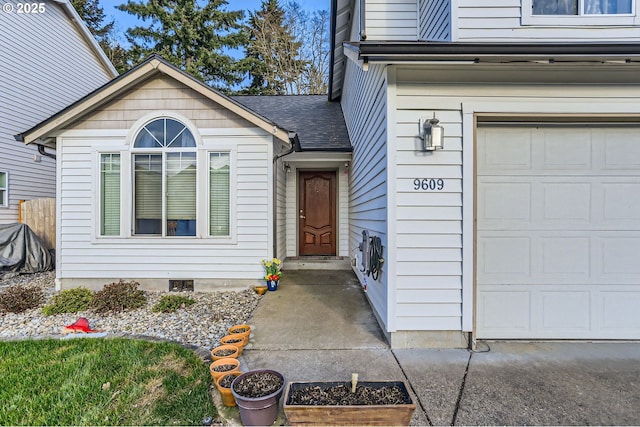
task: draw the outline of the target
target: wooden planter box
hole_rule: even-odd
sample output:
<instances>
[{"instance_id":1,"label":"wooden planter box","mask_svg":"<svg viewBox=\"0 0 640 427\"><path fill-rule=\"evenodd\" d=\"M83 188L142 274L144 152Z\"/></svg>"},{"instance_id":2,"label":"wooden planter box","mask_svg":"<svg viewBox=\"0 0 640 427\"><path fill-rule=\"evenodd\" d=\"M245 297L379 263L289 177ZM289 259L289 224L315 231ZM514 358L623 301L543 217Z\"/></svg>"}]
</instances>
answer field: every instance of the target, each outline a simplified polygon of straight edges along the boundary
<instances>
[{"instance_id":1,"label":"wooden planter box","mask_svg":"<svg viewBox=\"0 0 640 427\"><path fill-rule=\"evenodd\" d=\"M393 405L328 405L324 406L314 405L292 405L290 396L291 392L311 386L330 387L346 383L342 382L291 382L286 386L283 408L290 425L388 425L409 425L411 418L416 406L413 402L407 390L406 384L402 381L394 381L372 382L360 381L358 385L373 387L399 386L406 395L410 403Z\"/></svg>"}]
</instances>

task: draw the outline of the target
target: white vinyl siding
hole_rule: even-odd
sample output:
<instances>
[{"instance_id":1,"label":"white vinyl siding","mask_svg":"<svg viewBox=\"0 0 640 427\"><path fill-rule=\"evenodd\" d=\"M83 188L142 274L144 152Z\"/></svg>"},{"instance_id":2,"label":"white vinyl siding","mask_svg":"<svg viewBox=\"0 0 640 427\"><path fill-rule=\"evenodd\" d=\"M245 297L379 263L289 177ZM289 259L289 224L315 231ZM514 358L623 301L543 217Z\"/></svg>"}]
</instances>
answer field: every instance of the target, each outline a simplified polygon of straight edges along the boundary
<instances>
[{"instance_id":1,"label":"white vinyl siding","mask_svg":"<svg viewBox=\"0 0 640 427\"><path fill-rule=\"evenodd\" d=\"M350 137L354 150L353 160L350 166L349 222L349 246L354 257L360 259L360 253L357 249L362 239L362 233L365 229L373 236L381 237L385 259L395 256L389 252L387 237L387 129L386 125L387 115L387 98L385 66L372 65L366 73L348 60L347 66L342 106ZM382 269L380 276L376 281L360 272L361 266L358 262L356 273L363 284L366 280L368 297L383 323L388 326L387 304L388 300L388 286L387 263Z\"/></svg>"},{"instance_id":2,"label":"white vinyl siding","mask_svg":"<svg viewBox=\"0 0 640 427\"><path fill-rule=\"evenodd\" d=\"M366 24L366 40L403 41L413 41L417 40L418 33L417 24L417 0L366 0L365 12Z\"/></svg>"},{"instance_id":3,"label":"white vinyl siding","mask_svg":"<svg viewBox=\"0 0 640 427\"><path fill-rule=\"evenodd\" d=\"M531 114L619 114L637 113L637 100L640 96L640 89L630 85L602 85L608 74L592 73L593 84L559 84L542 86L517 82L525 76L533 76L523 70L519 77L508 71L500 74L493 69L474 69L473 75L456 74L454 68L398 67L397 76L397 142L397 257L397 325L397 329L434 330L460 329L463 321L467 324L472 299L473 273L464 268L473 260L473 253L466 245L473 245L473 230L461 220L474 203L472 184L468 193L461 192L465 183L462 170L473 171L473 111ZM430 155L419 154L418 124L419 117L432 117L435 112L445 129L445 149ZM412 190L412 179L418 177L437 177L445 179L445 191L424 193ZM553 70L544 71L534 67L530 70L541 81L563 75ZM468 82L464 84L443 83L448 79ZM634 82L637 78L631 73L624 77ZM574 75L578 70L564 70ZM462 252L470 258L463 260ZM473 221L473 214L466 220ZM463 235L463 228L469 232Z\"/></svg>"},{"instance_id":4,"label":"white vinyl siding","mask_svg":"<svg viewBox=\"0 0 640 427\"><path fill-rule=\"evenodd\" d=\"M120 229L121 187L121 178L120 155L108 153L100 155L100 235L105 236L120 236Z\"/></svg>"},{"instance_id":5,"label":"white vinyl siding","mask_svg":"<svg viewBox=\"0 0 640 427\"><path fill-rule=\"evenodd\" d=\"M209 187L207 162L209 153L218 152L222 146L230 157L231 168L230 199L230 235L208 237L208 225L198 226L205 237L197 239L168 239L142 236L126 237L132 232L124 229L121 237L94 237L93 225L98 211L92 189L97 184L91 159L98 148L104 151L106 147L120 152L123 158L132 159L124 132L100 130L65 131L58 140L61 160L58 252L66 261L59 266L58 275L63 283L77 283L83 279L98 280L102 285L121 278L160 281L171 279L193 279L202 283L216 282L223 285L226 281L258 279L262 277L262 267L258 261L270 253L271 216L269 204L272 136L255 128L243 129L237 128L229 132L216 129L199 129L203 144L198 148L204 172L198 179L198 198L207 202L199 205L199 215L206 219L210 215L207 208ZM123 188L131 188L133 175L131 161L122 165ZM123 212L132 212L133 198L123 197ZM122 225L131 224L123 217Z\"/></svg>"},{"instance_id":6,"label":"white vinyl siding","mask_svg":"<svg viewBox=\"0 0 640 427\"><path fill-rule=\"evenodd\" d=\"M576 42L584 41L617 42L640 42L640 28L637 17L621 16L541 16L532 17L529 12L532 0L504 0L499 2L486 0L458 0L457 19L454 23L458 35L451 41L464 42Z\"/></svg>"},{"instance_id":7,"label":"white vinyl siding","mask_svg":"<svg viewBox=\"0 0 640 427\"><path fill-rule=\"evenodd\" d=\"M8 202L9 209L0 209L0 223L16 222L18 218L18 201L55 196L56 185L55 160L39 154L36 146L25 146L15 140L14 135L25 131L108 81L111 77L58 3L54 1L45 1L46 13L34 14L0 13L0 39L2 43L0 50L0 91L2 98L0 109L0 168L11 173L11 189ZM18 1L8 0L2 2L13 5L16 10Z\"/></svg>"}]
</instances>

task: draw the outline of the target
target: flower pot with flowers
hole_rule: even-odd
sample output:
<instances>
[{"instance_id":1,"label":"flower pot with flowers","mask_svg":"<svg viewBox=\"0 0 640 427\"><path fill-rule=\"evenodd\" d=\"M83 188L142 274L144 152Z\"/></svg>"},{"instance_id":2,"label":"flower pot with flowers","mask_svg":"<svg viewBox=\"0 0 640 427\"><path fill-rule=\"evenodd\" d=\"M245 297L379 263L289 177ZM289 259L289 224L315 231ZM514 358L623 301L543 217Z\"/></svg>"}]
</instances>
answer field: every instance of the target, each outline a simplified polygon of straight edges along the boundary
<instances>
[{"instance_id":1,"label":"flower pot with flowers","mask_svg":"<svg viewBox=\"0 0 640 427\"><path fill-rule=\"evenodd\" d=\"M269 291L273 291L277 290L279 280L282 275L281 269L281 260L276 258L272 258L271 260L262 259L262 264L265 270L265 278L267 285Z\"/></svg>"}]
</instances>

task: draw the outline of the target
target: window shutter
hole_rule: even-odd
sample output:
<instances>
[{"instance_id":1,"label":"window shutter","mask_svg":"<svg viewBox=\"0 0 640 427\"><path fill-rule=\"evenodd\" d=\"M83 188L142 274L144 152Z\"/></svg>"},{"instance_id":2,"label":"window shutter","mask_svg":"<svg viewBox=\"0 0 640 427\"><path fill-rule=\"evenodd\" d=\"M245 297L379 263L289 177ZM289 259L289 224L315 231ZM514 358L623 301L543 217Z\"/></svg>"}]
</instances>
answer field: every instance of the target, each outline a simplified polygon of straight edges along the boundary
<instances>
[{"instance_id":1,"label":"window shutter","mask_svg":"<svg viewBox=\"0 0 640 427\"><path fill-rule=\"evenodd\" d=\"M210 171L209 175L210 187L209 191L210 231L210 236L228 236L230 233L230 168L229 153L210 153Z\"/></svg>"},{"instance_id":2,"label":"window shutter","mask_svg":"<svg viewBox=\"0 0 640 427\"><path fill-rule=\"evenodd\" d=\"M120 236L120 154L101 154L101 230L100 234L104 236Z\"/></svg>"}]
</instances>

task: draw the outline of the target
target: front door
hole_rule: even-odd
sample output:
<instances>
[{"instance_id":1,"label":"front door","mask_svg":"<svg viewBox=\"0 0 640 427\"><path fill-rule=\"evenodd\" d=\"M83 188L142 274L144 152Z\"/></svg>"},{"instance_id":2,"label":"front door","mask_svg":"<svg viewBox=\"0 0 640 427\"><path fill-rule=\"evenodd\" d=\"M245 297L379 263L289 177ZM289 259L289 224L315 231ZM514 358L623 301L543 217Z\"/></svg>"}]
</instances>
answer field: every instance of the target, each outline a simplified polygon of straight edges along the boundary
<instances>
[{"instance_id":1,"label":"front door","mask_svg":"<svg viewBox=\"0 0 640 427\"><path fill-rule=\"evenodd\" d=\"M299 255L321 255L336 256L336 173L332 171L322 171L314 172L304 171L299 173Z\"/></svg>"}]
</instances>

